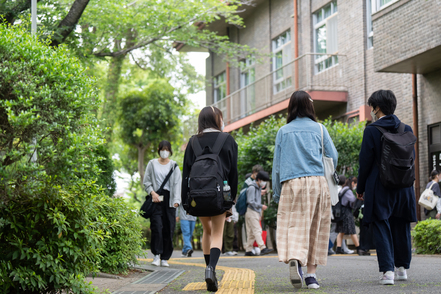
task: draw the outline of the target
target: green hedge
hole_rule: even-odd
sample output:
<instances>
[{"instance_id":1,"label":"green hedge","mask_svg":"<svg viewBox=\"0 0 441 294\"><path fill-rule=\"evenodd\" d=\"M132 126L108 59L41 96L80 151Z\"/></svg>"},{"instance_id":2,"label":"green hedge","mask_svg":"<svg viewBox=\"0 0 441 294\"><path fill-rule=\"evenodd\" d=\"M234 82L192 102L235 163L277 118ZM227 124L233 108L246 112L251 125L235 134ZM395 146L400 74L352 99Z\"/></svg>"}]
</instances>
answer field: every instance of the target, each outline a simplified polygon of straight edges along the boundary
<instances>
[{"instance_id":1,"label":"green hedge","mask_svg":"<svg viewBox=\"0 0 441 294\"><path fill-rule=\"evenodd\" d=\"M429 219L430 220L421 221L417 224L412 232L412 235L414 239L414 244L416 248L416 252L419 254L441 254L441 221L437 220Z\"/></svg>"},{"instance_id":2,"label":"green hedge","mask_svg":"<svg viewBox=\"0 0 441 294\"><path fill-rule=\"evenodd\" d=\"M135 262L136 254L141 252L140 228L136 214L121 199L109 198L96 182L101 172L99 165L103 157L95 151L105 143L95 115L97 107L97 92L92 79L88 76L78 60L71 57L66 48L52 49L31 35L20 25L10 27L0 23L0 253L0 293L93 293L93 289L84 282L85 275L103 268L109 271L125 270L128 262ZM115 247L114 242L125 243Z\"/></svg>"}]
</instances>

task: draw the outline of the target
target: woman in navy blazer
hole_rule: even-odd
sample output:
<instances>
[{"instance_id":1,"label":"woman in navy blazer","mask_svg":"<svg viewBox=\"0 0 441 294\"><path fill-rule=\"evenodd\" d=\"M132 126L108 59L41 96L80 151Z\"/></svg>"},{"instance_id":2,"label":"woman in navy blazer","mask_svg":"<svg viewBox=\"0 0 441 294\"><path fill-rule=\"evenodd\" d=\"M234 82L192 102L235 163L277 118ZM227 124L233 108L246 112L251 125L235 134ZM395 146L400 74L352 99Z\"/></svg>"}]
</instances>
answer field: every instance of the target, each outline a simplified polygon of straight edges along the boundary
<instances>
[{"instance_id":1,"label":"woman in navy blazer","mask_svg":"<svg viewBox=\"0 0 441 294\"><path fill-rule=\"evenodd\" d=\"M357 189L358 199L364 199L364 214L363 221L364 225L370 223L373 227L376 244L378 263L381 274L380 284L387 285L394 284L394 269L396 268L397 280L407 280L406 269L410 267L411 255L411 245L410 222L416 222L416 204L413 186L408 188L392 189L385 188L380 181L378 165L381 156L382 134L375 126L382 127L391 132L396 132L401 122L394 114L397 103L394 93L389 90L380 90L373 93L368 100L368 104L371 108L371 115L373 119L373 123L367 126L364 132L361 150L359 156L359 173ZM406 125L404 130L412 132L411 126Z\"/></svg>"}]
</instances>

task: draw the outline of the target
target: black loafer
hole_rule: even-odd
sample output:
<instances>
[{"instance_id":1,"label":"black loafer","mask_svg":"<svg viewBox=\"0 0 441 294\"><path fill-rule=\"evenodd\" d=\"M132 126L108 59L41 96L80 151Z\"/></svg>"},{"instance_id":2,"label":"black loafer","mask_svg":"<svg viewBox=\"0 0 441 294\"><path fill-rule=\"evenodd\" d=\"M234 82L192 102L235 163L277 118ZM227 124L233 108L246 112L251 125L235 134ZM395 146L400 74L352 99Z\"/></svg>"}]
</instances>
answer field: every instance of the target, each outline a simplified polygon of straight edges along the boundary
<instances>
[{"instance_id":1,"label":"black loafer","mask_svg":"<svg viewBox=\"0 0 441 294\"><path fill-rule=\"evenodd\" d=\"M217 292L218 290L218 283L216 277L216 275L212 267L211 266L207 266L205 270L205 279L207 287L207 291L213 292Z\"/></svg>"},{"instance_id":2,"label":"black loafer","mask_svg":"<svg viewBox=\"0 0 441 294\"><path fill-rule=\"evenodd\" d=\"M254 252L249 251L245 253L245 256L256 256L256 254L252 253Z\"/></svg>"},{"instance_id":3,"label":"black loafer","mask_svg":"<svg viewBox=\"0 0 441 294\"><path fill-rule=\"evenodd\" d=\"M274 250L273 249L265 248L262 250L261 249L260 255L265 255L270 253Z\"/></svg>"}]
</instances>

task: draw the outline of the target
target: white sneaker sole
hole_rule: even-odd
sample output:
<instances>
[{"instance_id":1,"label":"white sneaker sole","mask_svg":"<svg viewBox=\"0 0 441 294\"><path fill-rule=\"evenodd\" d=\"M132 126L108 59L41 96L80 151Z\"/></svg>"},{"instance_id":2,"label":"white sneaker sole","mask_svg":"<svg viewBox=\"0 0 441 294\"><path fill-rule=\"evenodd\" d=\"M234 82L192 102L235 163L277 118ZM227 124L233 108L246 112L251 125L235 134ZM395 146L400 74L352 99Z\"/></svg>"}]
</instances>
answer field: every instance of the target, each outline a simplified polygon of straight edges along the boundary
<instances>
[{"instance_id":1,"label":"white sneaker sole","mask_svg":"<svg viewBox=\"0 0 441 294\"><path fill-rule=\"evenodd\" d=\"M394 280L380 280L380 284L383 285L394 285Z\"/></svg>"},{"instance_id":2,"label":"white sneaker sole","mask_svg":"<svg viewBox=\"0 0 441 294\"><path fill-rule=\"evenodd\" d=\"M309 286L308 284L308 289L317 289L321 287L317 284L310 284Z\"/></svg>"},{"instance_id":3,"label":"white sneaker sole","mask_svg":"<svg viewBox=\"0 0 441 294\"><path fill-rule=\"evenodd\" d=\"M298 270L298 261L296 260L291 260L289 263L290 280L292 285L295 287L293 288L299 289L303 287L303 280Z\"/></svg>"},{"instance_id":4,"label":"white sneaker sole","mask_svg":"<svg viewBox=\"0 0 441 294\"><path fill-rule=\"evenodd\" d=\"M160 262L152 262L152 265L156 266L160 266Z\"/></svg>"},{"instance_id":5,"label":"white sneaker sole","mask_svg":"<svg viewBox=\"0 0 441 294\"><path fill-rule=\"evenodd\" d=\"M397 275L395 279L395 280L402 281L407 281L407 275L405 276L399 276Z\"/></svg>"}]
</instances>

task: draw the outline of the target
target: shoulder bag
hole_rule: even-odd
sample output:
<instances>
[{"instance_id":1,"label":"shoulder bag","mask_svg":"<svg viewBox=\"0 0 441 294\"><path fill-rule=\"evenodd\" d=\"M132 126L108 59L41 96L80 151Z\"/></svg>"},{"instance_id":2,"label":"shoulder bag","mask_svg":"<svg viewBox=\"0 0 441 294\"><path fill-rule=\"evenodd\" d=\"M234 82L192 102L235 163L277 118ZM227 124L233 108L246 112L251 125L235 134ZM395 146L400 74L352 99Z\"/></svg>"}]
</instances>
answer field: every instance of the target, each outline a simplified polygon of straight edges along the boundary
<instances>
[{"instance_id":1,"label":"shoulder bag","mask_svg":"<svg viewBox=\"0 0 441 294\"><path fill-rule=\"evenodd\" d=\"M338 189L337 185L338 181L338 174L336 173L332 158L326 157L324 151L324 145L323 126L319 123L321 131L322 153L322 158L324 169L324 175L327 181L331 198L331 204L332 206L336 205L339 201L338 193Z\"/></svg>"},{"instance_id":2,"label":"shoulder bag","mask_svg":"<svg viewBox=\"0 0 441 294\"><path fill-rule=\"evenodd\" d=\"M154 208L154 207L151 194L148 194L145 201L141 207L140 210L140 215L145 218L148 219L152 216ZM159 189L155 192L160 195L161 195L164 187L166 184L177 165L176 163L171 169L167 175Z\"/></svg>"},{"instance_id":3,"label":"shoulder bag","mask_svg":"<svg viewBox=\"0 0 441 294\"><path fill-rule=\"evenodd\" d=\"M422 193L418 202L419 205L427 209L427 210L431 210L434 209L438 201L439 197L434 194L432 188L435 183L434 181L431 186L428 188Z\"/></svg>"}]
</instances>

